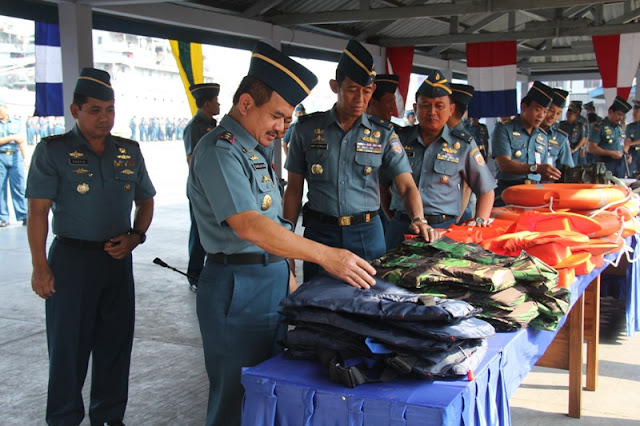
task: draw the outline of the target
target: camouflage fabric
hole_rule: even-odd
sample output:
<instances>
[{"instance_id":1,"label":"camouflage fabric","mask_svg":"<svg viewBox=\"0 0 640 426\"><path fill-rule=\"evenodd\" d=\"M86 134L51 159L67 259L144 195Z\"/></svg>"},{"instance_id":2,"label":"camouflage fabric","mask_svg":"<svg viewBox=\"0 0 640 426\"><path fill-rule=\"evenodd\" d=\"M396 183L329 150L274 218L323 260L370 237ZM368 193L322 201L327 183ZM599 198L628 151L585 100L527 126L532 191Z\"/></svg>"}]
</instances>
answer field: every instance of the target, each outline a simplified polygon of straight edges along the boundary
<instances>
[{"instance_id":1,"label":"camouflage fabric","mask_svg":"<svg viewBox=\"0 0 640 426\"><path fill-rule=\"evenodd\" d=\"M562 175L558 183L573 183L596 184L611 184L612 173L606 169L604 162L596 162L573 167L567 167L565 166L561 169Z\"/></svg>"},{"instance_id":2,"label":"camouflage fabric","mask_svg":"<svg viewBox=\"0 0 640 426\"><path fill-rule=\"evenodd\" d=\"M463 300L484 311L477 316L486 320L500 330L515 330L529 325L543 329L554 329L562 316L568 312L570 296L568 290L556 287L558 272L538 259L524 251L517 257L501 256L488 251L476 244L456 242L445 237L430 244L419 238L408 240L372 262L380 277L424 295L436 297Z\"/></svg>"}]
</instances>

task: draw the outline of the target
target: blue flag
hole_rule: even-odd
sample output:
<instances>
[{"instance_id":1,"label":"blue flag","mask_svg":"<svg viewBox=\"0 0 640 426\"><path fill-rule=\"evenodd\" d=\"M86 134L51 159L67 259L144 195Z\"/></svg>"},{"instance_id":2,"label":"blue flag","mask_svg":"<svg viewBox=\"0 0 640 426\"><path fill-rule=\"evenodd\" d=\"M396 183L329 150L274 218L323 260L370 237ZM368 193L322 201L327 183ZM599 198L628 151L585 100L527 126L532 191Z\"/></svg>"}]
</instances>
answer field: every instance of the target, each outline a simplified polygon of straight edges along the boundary
<instances>
[{"instance_id":1,"label":"blue flag","mask_svg":"<svg viewBox=\"0 0 640 426\"><path fill-rule=\"evenodd\" d=\"M36 99L34 116L64 116L62 68L59 25L35 21L35 65Z\"/></svg>"}]
</instances>

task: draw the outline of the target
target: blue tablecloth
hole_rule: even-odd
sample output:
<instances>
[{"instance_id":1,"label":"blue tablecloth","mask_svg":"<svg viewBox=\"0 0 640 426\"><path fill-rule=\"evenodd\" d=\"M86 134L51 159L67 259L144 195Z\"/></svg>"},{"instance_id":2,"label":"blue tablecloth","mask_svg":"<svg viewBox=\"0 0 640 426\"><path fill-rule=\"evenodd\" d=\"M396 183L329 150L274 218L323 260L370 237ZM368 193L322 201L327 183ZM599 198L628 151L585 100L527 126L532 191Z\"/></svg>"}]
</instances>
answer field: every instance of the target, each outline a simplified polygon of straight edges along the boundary
<instances>
[{"instance_id":1,"label":"blue tablecloth","mask_svg":"<svg viewBox=\"0 0 640 426\"><path fill-rule=\"evenodd\" d=\"M411 379L399 379L384 383L368 384L350 389L328 381L326 370L317 362L286 360L280 355L255 367L243 369L242 380L246 392L243 410L242 424L246 426L267 425L313 426L330 425L398 426L403 425L506 425L510 424L509 399L552 341L557 332L524 329L515 332L499 333L488 340L489 348L486 357L475 372L475 380L441 381L428 382ZM575 303L589 284L603 269L595 269L591 274L578 277L571 285L571 306Z\"/></svg>"}]
</instances>

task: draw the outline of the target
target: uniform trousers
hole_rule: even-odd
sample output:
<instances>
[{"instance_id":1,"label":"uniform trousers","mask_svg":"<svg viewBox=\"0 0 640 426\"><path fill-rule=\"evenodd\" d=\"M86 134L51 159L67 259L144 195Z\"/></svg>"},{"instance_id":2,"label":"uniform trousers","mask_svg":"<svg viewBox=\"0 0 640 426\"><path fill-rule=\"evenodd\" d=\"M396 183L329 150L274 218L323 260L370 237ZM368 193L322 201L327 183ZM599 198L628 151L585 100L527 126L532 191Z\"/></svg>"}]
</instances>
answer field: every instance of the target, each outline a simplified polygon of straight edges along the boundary
<instances>
[{"instance_id":1,"label":"uniform trousers","mask_svg":"<svg viewBox=\"0 0 640 426\"><path fill-rule=\"evenodd\" d=\"M402 242L405 234L410 234L409 228L412 223L408 220L402 219L396 216L394 216L390 221L385 235L386 245L390 250ZM431 227L439 229L445 229L456 222L456 218L453 218L438 224L429 224Z\"/></svg>"},{"instance_id":2,"label":"uniform trousers","mask_svg":"<svg viewBox=\"0 0 640 426\"><path fill-rule=\"evenodd\" d=\"M630 171L632 175L640 171L640 149L636 150L636 146L632 146L634 147L631 147L629 152L630 152L632 158L632 162L633 163L629 164Z\"/></svg>"},{"instance_id":3,"label":"uniform trousers","mask_svg":"<svg viewBox=\"0 0 640 426\"><path fill-rule=\"evenodd\" d=\"M10 155L0 152L0 220L5 221L9 221L9 212L8 203L7 186L10 187L11 194L15 215L17 221L24 221L27 217L27 203L25 197L25 189L26 185L25 176L24 159L20 151L16 151Z\"/></svg>"},{"instance_id":4,"label":"uniform trousers","mask_svg":"<svg viewBox=\"0 0 640 426\"><path fill-rule=\"evenodd\" d=\"M189 207L191 223L188 245L189 259L187 272L192 278L188 278L190 284L197 286L198 284L198 278L202 271L205 262L206 252L202 246L199 235L197 224L193 212L191 202L189 202Z\"/></svg>"},{"instance_id":5,"label":"uniform trousers","mask_svg":"<svg viewBox=\"0 0 640 426\"><path fill-rule=\"evenodd\" d=\"M349 226L340 226L326 223L311 217L305 217L304 222L305 229L304 236L309 239L333 247L345 248L366 260L373 260L383 255L386 251L386 247L384 237L384 233L379 214L368 222ZM304 262L303 267L304 281L307 281L319 274L323 270L320 266L311 262Z\"/></svg>"},{"instance_id":6,"label":"uniform trousers","mask_svg":"<svg viewBox=\"0 0 640 426\"><path fill-rule=\"evenodd\" d=\"M46 420L49 425L80 425L84 416L84 406L81 392L86 376L90 353L92 358L92 368L89 416L92 425L123 419L128 397L128 382L134 327L134 287L131 255L117 261L103 250L72 247L55 240L50 247L48 261L55 279L55 293L46 300L46 320L50 367Z\"/></svg>"},{"instance_id":7,"label":"uniform trousers","mask_svg":"<svg viewBox=\"0 0 640 426\"><path fill-rule=\"evenodd\" d=\"M241 368L254 366L283 351L278 342L283 340L286 333L286 325L281 323L281 318L278 312L280 301L288 295L289 266L285 260L272 263L243 265L219 264L207 260L199 281L197 296L197 313L202 337L206 368L210 383L206 426L240 426L242 401L245 390L241 384Z\"/></svg>"},{"instance_id":8,"label":"uniform trousers","mask_svg":"<svg viewBox=\"0 0 640 426\"><path fill-rule=\"evenodd\" d=\"M598 161L604 162L606 168L615 176L619 178L624 178L626 172L624 162L626 160L624 157L620 159L613 159L609 157L598 157Z\"/></svg>"}]
</instances>

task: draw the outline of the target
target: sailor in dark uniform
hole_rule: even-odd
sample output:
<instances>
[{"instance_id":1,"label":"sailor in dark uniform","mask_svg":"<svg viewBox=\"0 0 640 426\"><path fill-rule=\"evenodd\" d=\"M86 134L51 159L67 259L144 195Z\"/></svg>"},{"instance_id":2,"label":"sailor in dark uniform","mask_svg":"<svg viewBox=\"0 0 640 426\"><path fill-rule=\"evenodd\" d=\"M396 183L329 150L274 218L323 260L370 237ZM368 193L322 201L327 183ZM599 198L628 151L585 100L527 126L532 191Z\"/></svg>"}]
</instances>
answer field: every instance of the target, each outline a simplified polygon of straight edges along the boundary
<instances>
[{"instance_id":1,"label":"sailor in dark uniform","mask_svg":"<svg viewBox=\"0 0 640 426\"><path fill-rule=\"evenodd\" d=\"M624 154L624 134L620 124L624 118L626 113L631 109L631 105L623 98L616 96L613 103L609 108L607 117L595 123L592 127L589 136L589 142L588 151L596 157L596 161L604 162L607 170L611 171L614 176L621 178L625 177Z\"/></svg>"},{"instance_id":2,"label":"sailor in dark uniform","mask_svg":"<svg viewBox=\"0 0 640 426\"><path fill-rule=\"evenodd\" d=\"M557 121L562 114L569 92L561 89L554 89L554 94L552 102L548 110L547 115L540 127L547 133L548 139L548 157L547 162L557 168L562 166L573 167L574 165L568 138L568 134L564 131L558 128Z\"/></svg>"}]
</instances>

